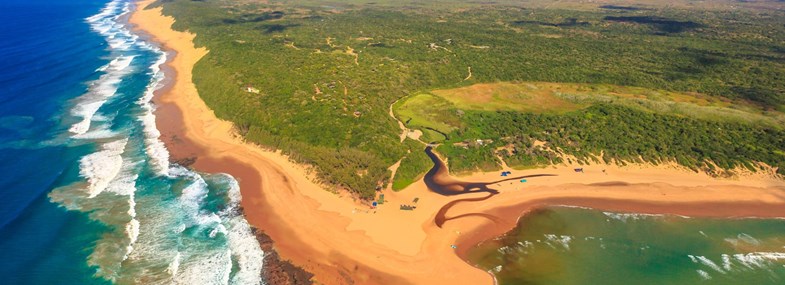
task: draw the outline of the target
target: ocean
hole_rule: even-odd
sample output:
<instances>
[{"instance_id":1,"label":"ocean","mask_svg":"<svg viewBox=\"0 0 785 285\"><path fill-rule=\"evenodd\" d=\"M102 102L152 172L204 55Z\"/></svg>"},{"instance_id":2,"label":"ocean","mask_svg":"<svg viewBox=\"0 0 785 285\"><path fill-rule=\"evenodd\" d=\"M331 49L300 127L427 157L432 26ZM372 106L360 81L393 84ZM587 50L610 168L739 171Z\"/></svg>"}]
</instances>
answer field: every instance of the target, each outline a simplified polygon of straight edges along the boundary
<instances>
[{"instance_id":1,"label":"ocean","mask_svg":"<svg viewBox=\"0 0 785 285\"><path fill-rule=\"evenodd\" d=\"M163 75L159 67L168 57L158 46L131 32L125 21L134 4L129 0L101 1L7 0L0 3L0 15L4 22L0 29L0 166L4 174L0 180L0 283L7 284L172 284L261 284L262 252L239 208L240 196L238 184L230 175L198 173L169 162L168 156L155 125L153 91L161 87Z\"/></svg>"},{"instance_id":2,"label":"ocean","mask_svg":"<svg viewBox=\"0 0 785 285\"><path fill-rule=\"evenodd\" d=\"M469 259L479 267L495 275L499 284L714 284L785 284L785 220L773 219L723 219L691 218L669 215L625 214L578 208L552 207L534 211L521 218L517 227L505 235L483 243L469 251Z\"/></svg>"}]
</instances>

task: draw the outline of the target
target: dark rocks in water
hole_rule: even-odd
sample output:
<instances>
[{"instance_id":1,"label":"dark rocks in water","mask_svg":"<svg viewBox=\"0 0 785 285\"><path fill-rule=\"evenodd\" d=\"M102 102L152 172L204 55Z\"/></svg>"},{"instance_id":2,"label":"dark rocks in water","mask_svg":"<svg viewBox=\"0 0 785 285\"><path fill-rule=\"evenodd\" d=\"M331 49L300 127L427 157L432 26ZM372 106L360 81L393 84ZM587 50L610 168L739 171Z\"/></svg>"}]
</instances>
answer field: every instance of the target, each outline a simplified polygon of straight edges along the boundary
<instances>
[{"instance_id":1,"label":"dark rocks in water","mask_svg":"<svg viewBox=\"0 0 785 285\"><path fill-rule=\"evenodd\" d=\"M273 240L261 230L252 227L252 229L264 253L263 268L261 273L264 284L271 285L308 285L313 284L312 278L313 274L300 267L296 266L290 262L282 259L275 250Z\"/></svg>"},{"instance_id":2,"label":"dark rocks in water","mask_svg":"<svg viewBox=\"0 0 785 285\"><path fill-rule=\"evenodd\" d=\"M198 157L192 156L191 157L187 157L179 159L177 159L173 161L174 163L184 167L188 168L196 162L197 158Z\"/></svg>"}]
</instances>

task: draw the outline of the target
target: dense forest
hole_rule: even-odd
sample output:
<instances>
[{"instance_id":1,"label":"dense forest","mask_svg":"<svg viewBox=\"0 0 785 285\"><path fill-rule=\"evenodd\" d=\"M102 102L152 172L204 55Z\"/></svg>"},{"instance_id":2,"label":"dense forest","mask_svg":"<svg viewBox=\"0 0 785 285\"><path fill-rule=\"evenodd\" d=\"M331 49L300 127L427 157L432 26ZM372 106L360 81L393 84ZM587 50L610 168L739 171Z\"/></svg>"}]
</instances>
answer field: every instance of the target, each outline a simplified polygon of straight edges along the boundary
<instances>
[{"instance_id":1,"label":"dense forest","mask_svg":"<svg viewBox=\"0 0 785 285\"><path fill-rule=\"evenodd\" d=\"M248 141L283 150L297 161L314 165L322 181L352 190L364 197L372 197L375 189L390 181L388 167L403 158L400 181L411 181L422 168L420 159L410 155L413 146L399 141L400 128L387 112L391 104L404 96L436 89L452 88L487 82L520 81L599 83L699 93L755 106L762 112L782 112L785 105L785 13L775 9L711 9L670 7L638 9L593 6L578 8L557 6L546 8L513 3L491 4L445 1L416 3L344 1L287 1L161 0L165 14L176 17L175 29L195 31L197 45L207 47L211 52L195 66L194 80L203 99L219 117L233 121ZM547 136L548 142L579 157L605 149L613 158L630 159L651 149L632 140L587 141L588 132L569 132L569 144ZM497 142L503 137L521 137L519 145L535 135L514 120L505 124L516 128L494 134L473 119L522 120L534 115L523 112L498 114L467 111L461 127L450 140L467 138L467 132L477 132ZM722 168L754 160L771 163L777 157L750 150L739 155L717 154L713 148L705 152L683 152L687 146L674 146L655 157L670 156L694 168L709 158ZM494 152L446 145L438 150L444 152L455 169L494 168ZM537 115L554 129L568 129L587 122L573 118L585 110L562 116ZM527 158L519 153L509 154L507 160L522 165L553 160L546 151ZM779 133L761 132L752 137L776 144ZM606 127L613 134L627 128L597 121L593 128ZM692 119L690 125L714 123ZM688 133L701 127L682 128ZM458 159L462 155L480 160ZM624 115L623 108L611 110ZM747 147L763 147L762 142Z\"/></svg>"}]
</instances>

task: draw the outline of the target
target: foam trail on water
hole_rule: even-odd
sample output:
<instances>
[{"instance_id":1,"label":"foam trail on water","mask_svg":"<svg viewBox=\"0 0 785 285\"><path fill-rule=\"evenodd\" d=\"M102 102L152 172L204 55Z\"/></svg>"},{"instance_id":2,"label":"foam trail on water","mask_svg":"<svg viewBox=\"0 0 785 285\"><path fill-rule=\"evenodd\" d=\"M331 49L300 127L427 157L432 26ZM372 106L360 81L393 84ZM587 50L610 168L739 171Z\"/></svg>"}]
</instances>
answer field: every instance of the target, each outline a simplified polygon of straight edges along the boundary
<instances>
[{"instance_id":1,"label":"foam trail on water","mask_svg":"<svg viewBox=\"0 0 785 285\"><path fill-rule=\"evenodd\" d=\"M136 217L136 212L135 207L136 205L133 193L129 198L129 208L128 213L131 219L125 227L126 233L129 238L129 243L126 247L126 253L123 258L124 262L128 257L134 250L134 245L138 239L139 233L140 224Z\"/></svg>"},{"instance_id":2,"label":"foam trail on water","mask_svg":"<svg viewBox=\"0 0 785 285\"><path fill-rule=\"evenodd\" d=\"M131 65L135 55L128 55L133 44L137 42L138 36L132 34L117 20L123 15L129 11L127 4L117 0L109 3L96 15L86 18L85 21L90 25L92 30L105 37L111 49L111 61L98 69L103 75L89 84L88 92L76 99L76 106L71 110L71 114L80 119L69 128L69 132L75 135L84 135L89 130L98 110L105 104L110 97L115 96L124 77L133 72Z\"/></svg>"},{"instance_id":3,"label":"foam trail on water","mask_svg":"<svg viewBox=\"0 0 785 285\"><path fill-rule=\"evenodd\" d=\"M160 89L165 76L160 67L168 56L155 45L142 40L120 22L122 15L130 11L131 0L114 0L106 5L98 14L85 19L94 31L105 37L110 52L110 62L95 71L101 75L89 85L88 92L74 100L72 112L74 123L69 123L70 140L76 145L95 144L97 149L79 159L78 172L83 181L60 187L50 193L50 199L70 209L89 213L89 217L110 227L97 241L87 263L97 267L97 276L116 283L173 284L262 284L263 253L251 227L243 217L240 207L241 197L238 183L229 175L219 174L213 175L197 173L169 161L169 153L161 139L161 132L156 128L153 98L156 90Z\"/></svg>"},{"instance_id":4,"label":"foam trail on water","mask_svg":"<svg viewBox=\"0 0 785 285\"><path fill-rule=\"evenodd\" d=\"M609 218L620 221L625 222L645 219L649 218L662 217L663 215L648 214L636 213L621 213L607 212L603 212L603 214Z\"/></svg>"},{"instance_id":5,"label":"foam trail on water","mask_svg":"<svg viewBox=\"0 0 785 285\"><path fill-rule=\"evenodd\" d=\"M72 115L82 118L80 121L72 125L69 131L74 134L78 135L85 134L89 129L96 113L107 101L107 99L115 95L118 90L118 86L121 82L123 77L131 73L130 65L135 56L121 56L114 59L108 64L104 74L98 79L90 84L88 92L84 95L78 98L79 104L72 109Z\"/></svg>"},{"instance_id":6,"label":"foam trail on water","mask_svg":"<svg viewBox=\"0 0 785 285\"><path fill-rule=\"evenodd\" d=\"M709 275L709 273L703 270L696 270L696 272L700 275L703 280L709 280L713 278Z\"/></svg>"},{"instance_id":7,"label":"foam trail on water","mask_svg":"<svg viewBox=\"0 0 785 285\"><path fill-rule=\"evenodd\" d=\"M158 60L150 67L150 71L153 77L145 92L143 97L137 102L145 112L138 118L142 123L145 134L146 151L156 169L159 174L167 174L169 169L169 154L160 138L161 132L156 128L154 112L155 108L151 102L154 96L155 91L159 89L164 78L164 74L159 67L166 62L167 58L165 53L150 45L145 43L144 47L159 54Z\"/></svg>"},{"instance_id":8,"label":"foam trail on water","mask_svg":"<svg viewBox=\"0 0 785 285\"><path fill-rule=\"evenodd\" d=\"M695 263L704 265L719 273L721 273L725 274L727 272L721 268L721 267L711 260L704 256L688 255L688 256L694 264Z\"/></svg>"},{"instance_id":9,"label":"foam trail on water","mask_svg":"<svg viewBox=\"0 0 785 285\"><path fill-rule=\"evenodd\" d=\"M239 270L232 280L232 284L257 284L261 282L259 275L263 266L263 255L259 254L261 250L260 246L250 227L241 214L239 214L239 208L241 200L239 185L236 180L229 177L231 184L228 193L230 200L230 207L221 214L229 217L228 225L229 231L229 246L232 250L233 254L239 262Z\"/></svg>"},{"instance_id":10,"label":"foam trail on water","mask_svg":"<svg viewBox=\"0 0 785 285\"><path fill-rule=\"evenodd\" d=\"M80 175L86 179L88 183L87 190L88 198L92 198L103 192L118 175L121 169L123 161L121 156L129 139L121 139L116 141L110 142L103 145L101 150L83 157L80 161Z\"/></svg>"},{"instance_id":11,"label":"foam trail on water","mask_svg":"<svg viewBox=\"0 0 785 285\"><path fill-rule=\"evenodd\" d=\"M785 253L781 252L750 252L752 253L740 254L733 254L732 256L734 260L738 262L742 265L750 269L760 268L764 268L770 265L775 262L780 262L785 261Z\"/></svg>"}]
</instances>

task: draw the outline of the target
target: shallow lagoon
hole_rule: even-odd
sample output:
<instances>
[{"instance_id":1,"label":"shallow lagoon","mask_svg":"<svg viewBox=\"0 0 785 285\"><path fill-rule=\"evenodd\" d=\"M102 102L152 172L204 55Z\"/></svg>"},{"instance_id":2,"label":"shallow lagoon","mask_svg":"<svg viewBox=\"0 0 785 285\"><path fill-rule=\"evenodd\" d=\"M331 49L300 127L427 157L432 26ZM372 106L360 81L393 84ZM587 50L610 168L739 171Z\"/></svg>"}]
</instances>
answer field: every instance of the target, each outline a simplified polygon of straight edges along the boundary
<instances>
[{"instance_id":1,"label":"shallow lagoon","mask_svg":"<svg viewBox=\"0 0 785 285\"><path fill-rule=\"evenodd\" d=\"M502 237L481 244L469 252L470 261L495 275L500 284L783 284L785 280L785 220L765 219L725 219L691 218L669 215L649 215L614 213L580 208L552 207L534 211L521 218L517 227Z\"/></svg>"}]
</instances>

